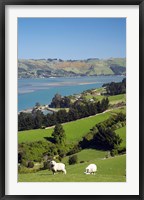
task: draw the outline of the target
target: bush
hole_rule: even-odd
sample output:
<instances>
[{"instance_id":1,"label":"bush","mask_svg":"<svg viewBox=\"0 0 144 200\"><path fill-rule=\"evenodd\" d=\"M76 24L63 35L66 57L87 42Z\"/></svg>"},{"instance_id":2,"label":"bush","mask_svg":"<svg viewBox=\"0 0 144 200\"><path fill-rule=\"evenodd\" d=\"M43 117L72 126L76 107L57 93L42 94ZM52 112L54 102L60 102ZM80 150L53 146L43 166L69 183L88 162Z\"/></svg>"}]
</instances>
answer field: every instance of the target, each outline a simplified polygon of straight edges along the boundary
<instances>
[{"instance_id":1,"label":"bush","mask_svg":"<svg viewBox=\"0 0 144 200\"><path fill-rule=\"evenodd\" d=\"M28 167L28 161L24 160L23 158L21 164L21 165L25 167Z\"/></svg>"},{"instance_id":2,"label":"bush","mask_svg":"<svg viewBox=\"0 0 144 200\"><path fill-rule=\"evenodd\" d=\"M126 152L126 147L119 147L118 150L118 154L125 154Z\"/></svg>"},{"instance_id":3,"label":"bush","mask_svg":"<svg viewBox=\"0 0 144 200\"><path fill-rule=\"evenodd\" d=\"M34 166L34 162L33 161L29 161L28 164L27 168L28 167L29 168L33 168Z\"/></svg>"},{"instance_id":4,"label":"bush","mask_svg":"<svg viewBox=\"0 0 144 200\"><path fill-rule=\"evenodd\" d=\"M39 169L29 168L25 167L20 165L18 168L19 175L20 174L25 174L30 173L34 173L39 171Z\"/></svg>"},{"instance_id":5,"label":"bush","mask_svg":"<svg viewBox=\"0 0 144 200\"><path fill-rule=\"evenodd\" d=\"M112 149L111 152L111 156L114 157L116 155L118 155L118 150L116 149Z\"/></svg>"},{"instance_id":6,"label":"bush","mask_svg":"<svg viewBox=\"0 0 144 200\"><path fill-rule=\"evenodd\" d=\"M80 163L84 163L86 161L80 161Z\"/></svg>"},{"instance_id":7,"label":"bush","mask_svg":"<svg viewBox=\"0 0 144 200\"><path fill-rule=\"evenodd\" d=\"M68 160L69 164L69 165L76 164L78 162L78 158L77 155L74 155L68 158L70 159Z\"/></svg>"},{"instance_id":8,"label":"bush","mask_svg":"<svg viewBox=\"0 0 144 200\"><path fill-rule=\"evenodd\" d=\"M71 148L67 154L68 155L72 155L79 152L81 148L80 148L78 144L76 144L72 149Z\"/></svg>"},{"instance_id":9,"label":"bush","mask_svg":"<svg viewBox=\"0 0 144 200\"><path fill-rule=\"evenodd\" d=\"M50 169L50 162L46 161L48 162L44 162L43 164L43 168L41 168L45 170L46 169Z\"/></svg>"},{"instance_id":10,"label":"bush","mask_svg":"<svg viewBox=\"0 0 144 200\"><path fill-rule=\"evenodd\" d=\"M111 152L109 150L106 155L106 158L109 158L111 156Z\"/></svg>"},{"instance_id":11,"label":"bush","mask_svg":"<svg viewBox=\"0 0 144 200\"><path fill-rule=\"evenodd\" d=\"M59 157L64 158L66 154L66 151L62 149L60 149L58 150L59 156Z\"/></svg>"}]
</instances>

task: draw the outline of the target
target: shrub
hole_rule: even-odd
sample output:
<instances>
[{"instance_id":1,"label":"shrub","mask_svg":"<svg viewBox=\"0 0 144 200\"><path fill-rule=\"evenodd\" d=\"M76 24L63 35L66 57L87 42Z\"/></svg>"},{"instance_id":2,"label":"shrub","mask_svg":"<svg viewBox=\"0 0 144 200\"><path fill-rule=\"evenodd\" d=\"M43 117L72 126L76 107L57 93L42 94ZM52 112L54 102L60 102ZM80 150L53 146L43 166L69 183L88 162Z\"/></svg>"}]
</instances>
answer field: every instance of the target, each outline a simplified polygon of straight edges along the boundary
<instances>
[{"instance_id":1,"label":"shrub","mask_svg":"<svg viewBox=\"0 0 144 200\"><path fill-rule=\"evenodd\" d=\"M77 144L71 149L70 150L67 154L67 155L71 155L79 152L81 148L80 148L78 144Z\"/></svg>"},{"instance_id":2,"label":"shrub","mask_svg":"<svg viewBox=\"0 0 144 200\"><path fill-rule=\"evenodd\" d=\"M28 164L27 168L28 167L29 168L33 168L34 166L34 162L33 161L29 161Z\"/></svg>"},{"instance_id":3,"label":"shrub","mask_svg":"<svg viewBox=\"0 0 144 200\"><path fill-rule=\"evenodd\" d=\"M78 158L77 155L74 155L68 158L70 159L68 160L69 164L69 165L76 164L78 162Z\"/></svg>"},{"instance_id":4,"label":"shrub","mask_svg":"<svg viewBox=\"0 0 144 200\"><path fill-rule=\"evenodd\" d=\"M59 152L59 157L64 158L66 154L65 150L60 149L58 152Z\"/></svg>"},{"instance_id":5,"label":"shrub","mask_svg":"<svg viewBox=\"0 0 144 200\"><path fill-rule=\"evenodd\" d=\"M125 154L126 152L126 147L119 147L118 150L118 154Z\"/></svg>"},{"instance_id":6,"label":"shrub","mask_svg":"<svg viewBox=\"0 0 144 200\"><path fill-rule=\"evenodd\" d=\"M116 149L112 149L111 152L111 156L114 157L116 155L118 155L118 150Z\"/></svg>"},{"instance_id":7,"label":"shrub","mask_svg":"<svg viewBox=\"0 0 144 200\"><path fill-rule=\"evenodd\" d=\"M28 165L28 161L27 161L23 159L22 160L21 165L25 167L29 166Z\"/></svg>"},{"instance_id":8,"label":"shrub","mask_svg":"<svg viewBox=\"0 0 144 200\"><path fill-rule=\"evenodd\" d=\"M23 166L19 166L18 171L20 174L33 173L40 171L38 170L40 169L28 168Z\"/></svg>"},{"instance_id":9,"label":"shrub","mask_svg":"<svg viewBox=\"0 0 144 200\"><path fill-rule=\"evenodd\" d=\"M46 169L50 169L50 162L46 161L48 162L44 162L43 164L43 168L41 168L45 170Z\"/></svg>"},{"instance_id":10,"label":"shrub","mask_svg":"<svg viewBox=\"0 0 144 200\"><path fill-rule=\"evenodd\" d=\"M109 158L111 156L111 152L109 150L106 155L106 158Z\"/></svg>"}]
</instances>

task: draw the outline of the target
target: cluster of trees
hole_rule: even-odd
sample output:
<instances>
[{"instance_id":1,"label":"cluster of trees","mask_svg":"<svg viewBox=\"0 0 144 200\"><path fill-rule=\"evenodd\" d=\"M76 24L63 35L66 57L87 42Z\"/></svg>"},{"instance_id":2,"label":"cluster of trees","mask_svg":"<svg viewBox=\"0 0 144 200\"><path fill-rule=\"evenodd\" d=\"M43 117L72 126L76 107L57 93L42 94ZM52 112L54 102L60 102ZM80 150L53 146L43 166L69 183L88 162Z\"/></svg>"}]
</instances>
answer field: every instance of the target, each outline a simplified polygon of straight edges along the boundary
<instances>
[{"instance_id":1,"label":"cluster of trees","mask_svg":"<svg viewBox=\"0 0 144 200\"><path fill-rule=\"evenodd\" d=\"M51 105L50 103L49 107L54 108L66 108L70 107L71 103L70 98L65 96L63 97L59 94L58 93L56 94L55 95L52 100Z\"/></svg>"},{"instance_id":2,"label":"cluster of trees","mask_svg":"<svg viewBox=\"0 0 144 200\"><path fill-rule=\"evenodd\" d=\"M60 110L57 112L52 113L54 114L47 113L49 114L45 115L40 111L39 110L34 112L35 113L23 113L21 112L18 117L18 129L19 131L32 129L36 129L44 127L52 126L57 124L58 123L63 123L75 120L93 115L100 113L104 111L108 108L109 104L109 102L108 98L105 98L101 100L103 101L93 102L83 102L79 101L79 100L72 104L68 112L65 110Z\"/></svg>"},{"instance_id":3,"label":"cluster of trees","mask_svg":"<svg viewBox=\"0 0 144 200\"><path fill-rule=\"evenodd\" d=\"M18 129L19 131L26 130L35 129L42 128L42 125L43 127L46 123L46 119L44 113L39 110L36 111L32 113L28 113L20 112L20 114L18 116Z\"/></svg>"},{"instance_id":4,"label":"cluster of trees","mask_svg":"<svg viewBox=\"0 0 144 200\"><path fill-rule=\"evenodd\" d=\"M83 139L79 144L81 148L91 148L105 150L109 150L118 149L120 144L122 141L122 140L119 135L118 136L115 132L115 129L119 128L116 126L119 125L119 127L125 126L126 120L126 115L122 113L118 113L116 116L112 116L107 120L98 124L91 129L91 130Z\"/></svg>"},{"instance_id":5,"label":"cluster of trees","mask_svg":"<svg viewBox=\"0 0 144 200\"><path fill-rule=\"evenodd\" d=\"M122 80L123 81L118 83L112 82L108 84L104 84L103 87L106 87L107 94L110 95L115 95L122 94L126 93L126 78L125 78Z\"/></svg>"}]
</instances>

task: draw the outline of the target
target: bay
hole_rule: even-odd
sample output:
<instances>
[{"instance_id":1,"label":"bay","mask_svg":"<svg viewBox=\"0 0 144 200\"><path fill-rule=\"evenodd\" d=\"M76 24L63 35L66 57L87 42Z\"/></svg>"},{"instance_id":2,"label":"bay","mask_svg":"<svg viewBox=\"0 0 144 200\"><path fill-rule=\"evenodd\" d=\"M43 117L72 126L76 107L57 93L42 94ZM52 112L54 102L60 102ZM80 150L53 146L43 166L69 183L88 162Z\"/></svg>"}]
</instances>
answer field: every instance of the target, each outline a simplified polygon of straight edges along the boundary
<instances>
[{"instance_id":1,"label":"bay","mask_svg":"<svg viewBox=\"0 0 144 200\"><path fill-rule=\"evenodd\" d=\"M67 96L75 94L79 94L85 90L102 87L103 84L106 83L114 82L118 82L122 81L125 76L96 76L92 77L60 77L52 78L54 77L49 78L37 79L19 79L18 82L18 112L26 109L34 107L36 102L38 102L43 105L46 104L50 104L51 101L55 94L58 93L62 95L63 96Z\"/></svg>"}]
</instances>

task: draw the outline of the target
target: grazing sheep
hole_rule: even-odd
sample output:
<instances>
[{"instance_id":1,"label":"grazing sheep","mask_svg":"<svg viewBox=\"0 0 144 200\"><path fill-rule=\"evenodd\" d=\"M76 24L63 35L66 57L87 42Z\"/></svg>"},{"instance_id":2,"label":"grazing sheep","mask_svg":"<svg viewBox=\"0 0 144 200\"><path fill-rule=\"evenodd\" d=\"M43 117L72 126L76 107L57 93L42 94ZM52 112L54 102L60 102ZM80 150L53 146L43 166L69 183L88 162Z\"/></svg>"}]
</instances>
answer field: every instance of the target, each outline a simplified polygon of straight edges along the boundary
<instances>
[{"instance_id":1,"label":"grazing sheep","mask_svg":"<svg viewBox=\"0 0 144 200\"><path fill-rule=\"evenodd\" d=\"M88 174L95 174L95 173L97 170L97 166L94 164L89 164L91 165L87 165L89 166L87 167L85 172L83 173Z\"/></svg>"},{"instance_id":2,"label":"grazing sheep","mask_svg":"<svg viewBox=\"0 0 144 200\"><path fill-rule=\"evenodd\" d=\"M55 175L56 172L64 172L62 173L66 174L65 164L61 163L56 163L56 162L52 160L50 163L51 169L54 175Z\"/></svg>"}]
</instances>

